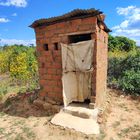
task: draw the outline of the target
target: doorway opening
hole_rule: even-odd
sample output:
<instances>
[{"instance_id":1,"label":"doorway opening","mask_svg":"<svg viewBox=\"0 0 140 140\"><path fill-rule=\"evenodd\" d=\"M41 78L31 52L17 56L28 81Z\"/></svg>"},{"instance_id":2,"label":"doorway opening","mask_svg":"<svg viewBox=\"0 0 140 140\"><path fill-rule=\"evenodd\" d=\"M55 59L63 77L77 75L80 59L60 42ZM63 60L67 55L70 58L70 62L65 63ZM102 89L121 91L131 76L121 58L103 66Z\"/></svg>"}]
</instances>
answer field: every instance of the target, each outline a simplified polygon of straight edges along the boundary
<instances>
[{"instance_id":1,"label":"doorway opening","mask_svg":"<svg viewBox=\"0 0 140 140\"><path fill-rule=\"evenodd\" d=\"M92 91L92 84L93 66L93 55L94 41L92 40L88 40L90 41L81 41L77 43L67 44L61 44L62 52L62 59L63 75L62 79L63 89L63 94L64 106L68 106L70 103L74 102L87 103L87 105L90 101L90 99ZM75 37L74 35L74 37L73 40Z\"/></svg>"}]
</instances>

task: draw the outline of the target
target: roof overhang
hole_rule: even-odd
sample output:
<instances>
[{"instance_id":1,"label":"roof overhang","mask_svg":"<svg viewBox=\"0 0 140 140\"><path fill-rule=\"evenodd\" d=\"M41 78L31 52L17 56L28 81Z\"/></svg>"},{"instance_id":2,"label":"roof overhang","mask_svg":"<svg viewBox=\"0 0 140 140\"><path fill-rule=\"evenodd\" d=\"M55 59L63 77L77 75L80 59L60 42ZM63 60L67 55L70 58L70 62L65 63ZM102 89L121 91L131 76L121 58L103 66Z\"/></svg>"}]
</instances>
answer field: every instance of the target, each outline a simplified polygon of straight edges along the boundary
<instances>
[{"instance_id":1,"label":"roof overhang","mask_svg":"<svg viewBox=\"0 0 140 140\"><path fill-rule=\"evenodd\" d=\"M102 11L98 10L91 8L93 9L82 10L84 9L77 9L70 12L61 16L53 17L44 19L40 19L33 22L29 27L34 28L41 26L46 26L51 25L56 23L60 23L60 22L72 20L82 18L84 18L96 16L99 22L102 22L105 28L104 28L106 32L110 32L111 31L106 25L104 22L104 20L105 16L104 16Z\"/></svg>"}]
</instances>

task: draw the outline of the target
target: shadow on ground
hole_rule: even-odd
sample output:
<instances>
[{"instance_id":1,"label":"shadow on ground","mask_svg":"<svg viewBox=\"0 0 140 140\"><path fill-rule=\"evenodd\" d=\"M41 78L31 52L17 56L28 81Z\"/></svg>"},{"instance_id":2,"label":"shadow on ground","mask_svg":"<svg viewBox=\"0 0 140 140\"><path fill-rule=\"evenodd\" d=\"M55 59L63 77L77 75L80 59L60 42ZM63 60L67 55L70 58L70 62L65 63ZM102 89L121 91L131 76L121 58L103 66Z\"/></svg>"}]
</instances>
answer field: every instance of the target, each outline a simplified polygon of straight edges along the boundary
<instances>
[{"instance_id":1,"label":"shadow on ground","mask_svg":"<svg viewBox=\"0 0 140 140\"><path fill-rule=\"evenodd\" d=\"M27 118L31 116L38 117L43 117L53 115L51 114L50 114L46 111L43 109L38 107L33 104L33 100L36 98L37 94L38 93L29 93L25 94L26 93L22 94L12 94L4 101L6 102L0 103L0 112L3 112L11 116L15 116Z\"/></svg>"},{"instance_id":2,"label":"shadow on ground","mask_svg":"<svg viewBox=\"0 0 140 140\"><path fill-rule=\"evenodd\" d=\"M2 104L0 101L0 112L3 112L9 115L14 116L22 117L27 118L31 116L38 117L45 117L55 115L51 113L50 113L42 108L38 107L33 104L33 101L37 98L38 94L38 91L34 91L36 92L30 93L16 94L12 94L8 95L7 99ZM117 90L113 90L113 92L115 96L125 97L135 101L139 101L135 103L139 104L140 99L140 95L139 97L126 95L125 96L124 92Z\"/></svg>"}]
</instances>

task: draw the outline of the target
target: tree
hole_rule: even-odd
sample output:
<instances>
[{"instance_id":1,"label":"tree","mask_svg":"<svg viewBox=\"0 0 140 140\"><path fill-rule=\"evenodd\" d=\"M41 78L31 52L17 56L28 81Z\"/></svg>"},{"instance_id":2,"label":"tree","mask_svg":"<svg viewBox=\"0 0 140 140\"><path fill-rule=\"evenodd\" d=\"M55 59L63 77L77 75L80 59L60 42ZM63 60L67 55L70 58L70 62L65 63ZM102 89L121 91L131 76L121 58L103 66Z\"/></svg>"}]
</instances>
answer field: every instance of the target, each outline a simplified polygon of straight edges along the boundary
<instances>
[{"instance_id":1,"label":"tree","mask_svg":"<svg viewBox=\"0 0 140 140\"><path fill-rule=\"evenodd\" d=\"M116 37L109 35L109 44L108 42L109 51L113 51L112 52L116 51L116 50L129 52L130 51L136 50L137 46L136 48L136 42L135 41L123 36L116 36Z\"/></svg>"},{"instance_id":2,"label":"tree","mask_svg":"<svg viewBox=\"0 0 140 140\"><path fill-rule=\"evenodd\" d=\"M34 55L35 51L35 48L33 47L28 47L21 45L15 45L14 47L13 45L13 50L11 55L10 58L10 73L12 77L23 81L26 81L32 78L37 75L37 69L38 71L36 56Z\"/></svg>"},{"instance_id":3,"label":"tree","mask_svg":"<svg viewBox=\"0 0 140 140\"><path fill-rule=\"evenodd\" d=\"M8 72L12 78L16 80L16 81L20 81L19 83L23 82L24 83L29 83L31 81L36 81L32 79L38 79L38 67L35 52L35 47L33 46L29 47L22 45L16 45L8 46L4 45L0 50L0 74L2 74Z\"/></svg>"}]
</instances>

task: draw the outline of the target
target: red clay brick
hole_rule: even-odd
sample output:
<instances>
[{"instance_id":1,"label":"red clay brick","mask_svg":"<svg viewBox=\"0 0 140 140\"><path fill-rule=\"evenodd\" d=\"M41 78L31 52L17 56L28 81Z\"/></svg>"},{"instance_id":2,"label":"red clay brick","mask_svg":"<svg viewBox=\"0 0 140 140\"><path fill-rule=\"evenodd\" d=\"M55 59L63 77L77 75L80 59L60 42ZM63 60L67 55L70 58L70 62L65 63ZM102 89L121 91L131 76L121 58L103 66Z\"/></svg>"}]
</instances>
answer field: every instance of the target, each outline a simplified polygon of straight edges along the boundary
<instances>
[{"instance_id":1,"label":"red clay brick","mask_svg":"<svg viewBox=\"0 0 140 140\"><path fill-rule=\"evenodd\" d=\"M49 86L53 86L51 87L57 86L57 81L55 80L47 80L47 85Z\"/></svg>"},{"instance_id":2,"label":"red clay brick","mask_svg":"<svg viewBox=\"0 0 140 140\"><path fill-rule=\"evenodd\" d=\"M57 80L61 80L62 76L60 75L52 75L52 79Z\"/></svg>"},{"instance_id":3,"label":"red clay brick","mask_svg":"<svg viewBox=\"0 0 140 140\"><path fill-rule=\"evenodd\" d=\"M56 74L56 69L47 69L47 73L50 74Z\"/></svg>"},{"instance_id":4,"label":"red clay brick","mask_svg":"<svg viewBox=\"0 0 140 140\"><path fill-rule=\"evenodd\" d=\"M55 50L53 53L55 57L60 56L61 56L61 51L59 50ZM60 47L60 46L59 45L59 47Z\"/></svg>"},{"instance_id":5,"label":"red clay brick","mask_svg":"<svg viewBox=\"0 0 140 140\"><path fill-rule=\"evenodd\" d=\"M40 96L48 96L53 98L57 100L63 100L62 92L63 88L62 83L62 61L61 52L61 48L59 45L59 50L55 50L54 47L54 43L58 42L59 44L62 43L66 43L66 45L69 41L68 38L68 34L71 33L75 33L87 31L96 31L91 36L95 41L94 45L93 58L93 62L94 68L93 72L92 85L92 92L93 96L100 95L96 97L99 97L104 96L105 89L106 85L107 71L107 42L108 34L102 29L99 28L97 24L97 17L89 17L87 18L77 19L59 23L54 24L47 26L37 27L35 30L36 34L37 50L40 54L38 57L39 67L40 81L40 85L44 88L41 92ZM45 51L43 48L43 44L47 43L49 47L49 51ZM103 102L101 98L97 99L97 104L99 104L99 102ZM44 63L46 67L42 68L42 67L41 63ZM106 42L105 43L104 38L106 38Z\"/></svg>"},{"instance_id":6,"label":"red clay brick","mask_svg":"<svg viewBox=\"0 0 140 140\"><path fill-rule=\"evenodd\" d=\"M93 24L84 24L86 25L82 25L78 26L78 29L81 31L89 30L93 31L97 29L96 28Z\"/></svg>"},{"instance_id":7,"label":"red clay brick","mask_svg":"<svg viewBox=\"0 0 140 140\"><path fill-rule=\"evenodd\" d=\"M66 31L69 33L76 32L77 31L79 26L70 25L69 24L67 29L66 27Z\"/></svg>"},{"instance_id":8,"label":"red clay brick","mask_svg":"<svg viewBox=\"0 0 140 140\"><path fill-rule=\"evenodd\" d=\"M54 87L53 90L55 92L62 92L62 88L58 87Z\"/></svg>"},{"instance_id":9,"label":"red clay brick","mask_svg":"<svg viewBox=\"0 0 140 140\"><path fill-rule=\"evenodd\" d=\"M52 75L46 74L45 76L44 74L44 79L49 80L53 79L52 78Z\"/></svg>"},{"instance_id":10,"label":"red clay brick","mask_svg":"<svg viewBox=\"0 0 140 140\"><path fill-rule=\"evenodd\" d=\"M62 69L57 69L56 74L60 74L61 76L62 72Z\"/></svg>"},{"instance_id":11,"label":"red clay brick","mask_svg":"<svg viewBox=\"0 0 140 140\"><path fill-rule=\"evenodd\" d=\"M52 25L47 26L47 30L53 30L57 28L56 24Z\"/></svg>"},{"instance_id":12,"label":"red clay brick","mask_svg":"<svg viewBox=\"0 0 140 140\"><path fill-rule=\"evenodd\" d=\"M54 90L52 86L48 86L48 85L44 87L44 91L47 92L53 92Z\"/></svg>"},{"instance_id":13,"label":"red clay brick","mask_svg":"<svg viewBox=\"0 0 140 140\"><path fill-rule=\"evenodd\" d=\"M97 18L95 17L90 17L82 19L82 23L88 24L86 23L91 24L96 24L97 20Z\"/></svg>"},{"instance_id":14,"label":"red clay brick","mask_svg":"<svg viewBox=\"0 0 140 140\"><path fill-rule=\"evenodd\" d=\"M82 20L83 19L75 19L77 20L72 20L71 22L72 26L79 26L81 24Z\"/></svg>"},{"instance_id":15,"label":"red clay brick","mask_svg":"<svg viewBox=\"0 0 140 140\"><path fill-rule=\"evenodd\" d=\"M46 96L46 92L41 92L38 94L42 97L45 97Z\"/></svg>"},{"instance_id":16,"label":"red clay brick","mask_svg":"<svg viewBox=\"0 0 140 140\"><path fill-rule=\"evenodd\" d=\"M62 67L61 63L55 63L54 66L56 69L62 68Z\"/></svg>"},{"instance_id":17,"label":"red clay brick","mask_svg":"<svg viewBox=\"0 0 140 140\"><path fill-rule=\"evenodd\" d=\"M58 81L57 84L57 86L62 88L62 81Z\"/></svg>"},{"instance_id":18,"label":"red clay brick","mask_svg":"<svg viewBox=\"0 0 140 140\"><path fill-rule=\"evenodd\" d=\"M61 28L65 28L66 25L65 22L61 22L63 23L57 23L56 25L57 29Z\"/></svg>"},{"instance_id":19,"label":"red clay brick","mask_svg":"<svg viewBox=\"0 0 140 140\"><path fill-rule=\"evenodd\" d=\"M46 80L40 80L40 84L43 85L47 84L46 83Z\"/></svg>"}]
</instances>

